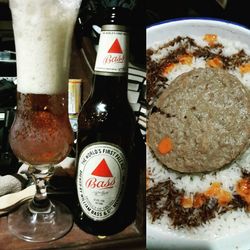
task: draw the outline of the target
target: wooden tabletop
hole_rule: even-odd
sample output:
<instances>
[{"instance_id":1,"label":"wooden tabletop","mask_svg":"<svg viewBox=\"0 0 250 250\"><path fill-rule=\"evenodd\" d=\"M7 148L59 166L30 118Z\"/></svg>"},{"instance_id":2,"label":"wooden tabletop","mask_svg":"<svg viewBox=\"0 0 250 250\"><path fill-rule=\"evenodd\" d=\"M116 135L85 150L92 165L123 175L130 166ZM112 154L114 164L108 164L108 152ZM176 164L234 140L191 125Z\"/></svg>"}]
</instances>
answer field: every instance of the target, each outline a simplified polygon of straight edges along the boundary
<instances>
[{"instance_id":1,"label":"wooden tabletop","mask_svg":"<svg viewBox=\"0 0 250 250\"><path fill-rule=\"evenodd\" d=\"M71 230L63 237L57 240L45 243L33 243L24 241L11 234L11 233L8 229L8 217L4 216L0 217L0 250L13 250L17 249L24 250L53 250L51 249L66 250L82 249L91 250L130 250L144 250L146 245L145 240L145 167L140 169L139 187L137 195L136 214L134 222L122 231L114 235L103 238L99 238L96 236L88 234L83 231L75 224L73 226ZM58 195L58 191L56 194L50 193L49 194L50 199L56 199L65 203L73 212L73 200L70 199L74 196L70 193L67 195L63 192Z\"/></svg>"},{"instance_id":2,"label":"wooden tabletop","mask_svg":"<svg viewBox=\"0 0 250 250\"><path fill-rule=\"evenodd\" d=\"M0 217L0 250L13 250L17 249L24 250L49 250L53 249L64 250L82 249L91 250L130 250L144 250L146 245L145 240L145 167L140 169L139 187L137 195L137 202L136 206L137 208L135 221L121 232L114 235L103 238L99 238L96 236L88 234L83 231L75 224L73 226L71 230L63 237L57 240L45 243L33 243L24 241L11 234L8 229L7 215ZM49 194L50 199L56 199L64 203L73 211L70 203L73 203L69 197L72 197L72 194L65 195L64 193L58 194Z\"/></svg>"},{"instance_id":3,"label":"wooden tabletop","mask_svg":"<svg viewBox=\"0 0 250 250\"><path fill-rule=\"evenodd\" d=\"M134 250L140 250L145 249L145 238L139 231L137 227L136 222L126 228L125 230L117 234L112 236L108 236L103 239L97 237L86 233L74 225L71 231L67 235L62 238L55 241L44 243L33 243L24 241L17 238L11 234L8 230L7 220L7 216L5 216L0 218L0 250L13 250L18 249L22 250L61 249L65 250L68 249L83 249L94 250L103 249L107 250L112 249L119 250L125 250L129 249Z\"/></svg>"},{"instance_id":4,"label":"wooden tabletop","mask_svg":"<svg viewBox=\"0 0 250 250\"><path fill-rule=\"evenodd\" d=\"M0 217L0 250L13 250L17 249L24 250L48 250L52 249L65 250L69 249L104 250L141 250L145 249L145 200L145 168L140 167L139 182L137 193L136 214L135 221L121 232L114 235L103 238L99 238L96 236L88 234L82 231L75 223L70 231L63 237L57 240L45 243L33 243L24 241L11 234L8 229L7 216ZM56 199L66 204L72 212L73 206L72 194L58 193L54 194L49 192L49 197L52 199Z\"/></svg>"}]
</instances>

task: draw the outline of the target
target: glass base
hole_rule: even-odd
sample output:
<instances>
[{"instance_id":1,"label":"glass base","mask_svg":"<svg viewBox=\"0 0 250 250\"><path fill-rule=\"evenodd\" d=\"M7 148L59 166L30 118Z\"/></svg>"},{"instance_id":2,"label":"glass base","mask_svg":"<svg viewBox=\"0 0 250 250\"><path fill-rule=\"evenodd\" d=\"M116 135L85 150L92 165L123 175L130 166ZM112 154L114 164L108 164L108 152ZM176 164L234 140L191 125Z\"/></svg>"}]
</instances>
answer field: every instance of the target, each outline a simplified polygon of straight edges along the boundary
<instances>
[{"instance_id":1,"label":"glass base","mask_svg":"<svg viewBox=\"0 0 250 250\"><path fill-rule=\"evenodd\" d=\"M56 201L52 201L49 211L43 212L38 212L30 211L29 204L30 201L25 203L21 206L15 211L8 216L8 225L10 232L19 238L31 242L46 242L50 241L55 240L63 236L72 228L73 222L73 218L69 210L65 205L60 202Z\"/></svg>"}]
</instances>

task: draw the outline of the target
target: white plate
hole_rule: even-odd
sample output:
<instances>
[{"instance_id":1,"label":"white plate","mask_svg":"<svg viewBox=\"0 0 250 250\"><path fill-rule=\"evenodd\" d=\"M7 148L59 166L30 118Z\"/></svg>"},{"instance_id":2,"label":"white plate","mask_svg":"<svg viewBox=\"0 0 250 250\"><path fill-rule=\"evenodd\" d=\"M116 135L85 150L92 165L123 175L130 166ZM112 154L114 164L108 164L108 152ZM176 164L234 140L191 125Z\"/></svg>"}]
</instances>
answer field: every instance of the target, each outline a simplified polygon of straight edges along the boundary
<instances>
[{"instance_id":1,"label":"white plate","mask_svg":"<svg viewBox=\"0 0 250 250\"><path fill-rule=\"evenodd\" d=\"M196 36L202 36L208 33L216 34L221 37L234 41L240 41L241 43L250 44L250 30L240 25L223 20L192 18L190 19L184 19L172 20L160 23L147 28L147 32L146 36L147 40L147 48L149 48L156 43L162 44L167 40L175 38L177 36L187 36L191 35ZM177 250L231 250L235 249L240 250L250 250L250 224L249 229L243 232L230 236L218 238L212 241L200 240L194 240L187 238L181 237L171 232L163 231L156 226L147 223L147 249L153 249L158 250L162 249Z\"/></svg>"},{"instance_id":2,"label":"white plate","mask_svg":"<svg viewBox=\"0 0 250 250\"><path fill-rule=\"evenodd\" d=\"M190 35L197 36L206 34L211 33L218 34L218 36L224 37L230 40L240 41L240 42L248 44L250 43L250 30L249 30L243 26L238 25L234 23L220 20L205 19L201 19L195 18L197 19L182 19L163 22L152 26L147 29L146 39L147 41L147 48L151 47L154 43L159 42L164 42L166 39L173 38L179 35L186 36Z\"/></svg>"},{"instance_id":3,"label":"white plate","mask_svg":"<svg viewBox=\"0 0 250 250\"><path fill-rule=\"evenodd\" d=\"M246 231L239 234L236 234L232 236L218 239L212 241L200 240L193 240L189 239L181 238L173 234L164 232L156 227L151 225L147 224L147 249L150 250L163 250L161 249L168 250L250 250L250 228Z\"/></svg>"}]
</instances>

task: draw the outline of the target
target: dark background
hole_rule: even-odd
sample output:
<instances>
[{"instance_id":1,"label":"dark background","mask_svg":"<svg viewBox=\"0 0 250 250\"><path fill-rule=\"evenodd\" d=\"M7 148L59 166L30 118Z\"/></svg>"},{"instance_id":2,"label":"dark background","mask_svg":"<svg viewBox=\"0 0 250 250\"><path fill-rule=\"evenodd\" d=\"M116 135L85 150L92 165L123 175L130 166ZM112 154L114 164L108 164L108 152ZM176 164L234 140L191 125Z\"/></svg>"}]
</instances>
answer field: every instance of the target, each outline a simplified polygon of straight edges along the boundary
<instances>
[{"instance_id":1,"label":"dark background","mask_svg":"<svg viewBox=\"0 0 250 250\"><path fill-rule=\"evenodd\" d=\"M140 66L145 66L145 27L155 23L174 18L189 17L210 17L224 19L244 25L250 28L250 17L248 5L249 1L245 0L226 0L227 4L223 9L219 3L220 0L168 0L83 0L81 9L79 14L82 21L82 29L85 34L83 35L91 36L94 42L98 43L98 35L96 41L91 26L96 23L96 24L101 25L101 19L103 15L103 11L106 7L115 6L119 6L130 9L132 13L131 24L132 22L132 42L131 51L134 62ZM8 4L0 2L0 51L5 50L9 50L14 51L14 41L12 35L11 24L11 17Z\"/></svg>"},{"instance_id":2,"label":"dark background","mask_svg":"<svg viewBox=\"0 0 250 250\"><path fill-rule=\"evenodd\" d=\"M227 0L226 8L222 8L218 1L214 0L175 0L171 1L167 0L146 0L146 22L147 26L152 24L158 22L165 20L174 18L187 17L210 17L224 19L238 23L247 26L249 29L250 25L249 1L245 0Z\"/></svg>"}]
</instances>

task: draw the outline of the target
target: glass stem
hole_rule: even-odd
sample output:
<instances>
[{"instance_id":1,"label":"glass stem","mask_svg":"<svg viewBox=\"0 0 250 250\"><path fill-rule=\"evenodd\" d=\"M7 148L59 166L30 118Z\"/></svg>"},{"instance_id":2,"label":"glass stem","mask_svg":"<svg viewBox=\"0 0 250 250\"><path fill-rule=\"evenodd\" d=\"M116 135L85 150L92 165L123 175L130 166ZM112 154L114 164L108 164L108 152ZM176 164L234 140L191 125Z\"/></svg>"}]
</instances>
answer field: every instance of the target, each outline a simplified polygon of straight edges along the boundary
<instances>
[{"instance_id":1,"label":"glass stem","mask_svg":"<svg viewBox=\"0 0 250 250\"><path fill-rule=\"evenodd\" d=\"M51 203L47 196L47 184L54 171L54 167L51 165L46 166L42 165L38 165L40 166L30 166L28 170L28 171L32 178L36 186L36 193L32 201L30 202L29 207L30 212L35 213L46 213L50 212L51 207Z\"/></svg>"}]
</instances>

